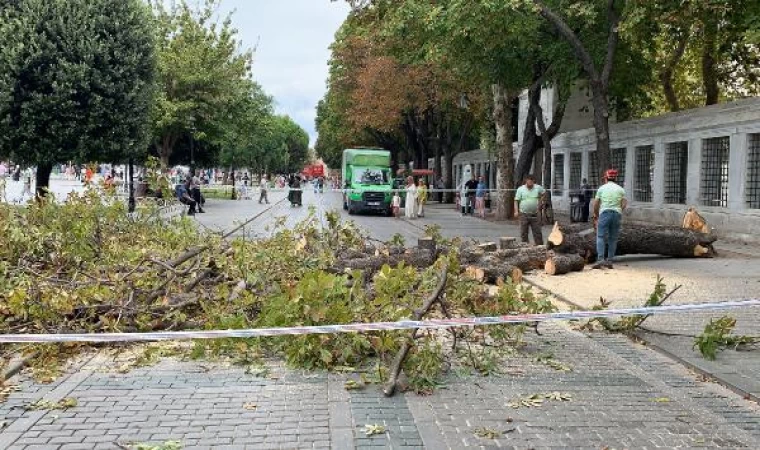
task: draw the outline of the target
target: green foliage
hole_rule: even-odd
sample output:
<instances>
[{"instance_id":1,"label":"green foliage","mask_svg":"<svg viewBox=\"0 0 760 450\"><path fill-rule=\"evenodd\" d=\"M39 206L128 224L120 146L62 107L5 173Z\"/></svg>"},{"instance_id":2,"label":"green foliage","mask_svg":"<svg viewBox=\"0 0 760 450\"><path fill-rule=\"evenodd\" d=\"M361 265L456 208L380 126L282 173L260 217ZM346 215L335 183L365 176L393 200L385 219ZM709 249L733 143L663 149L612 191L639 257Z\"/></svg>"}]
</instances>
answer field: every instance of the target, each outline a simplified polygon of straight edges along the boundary
<instances>
[{"instance_id":1,"label":"green foliage","mask_svg":"<svg viewBox=\"0 0 760 450\"><path fill-rule=\"evenodd\" d=\"M0 158L9 157L20 163L49 165L69 161L124 161L128 157L143 154L149 138L149 115L153 100L153 85L155 73L154 30L149 8L141 0L20 0L0 10L0 95Z\"/></svg>"},{"instance_id":2,"label":"green foliage","mask_svg":"<svg viewBox=\"0 0 760 450\"><path fill-rule=\"evenodd\" d=\"M158 68L156 92L157 96L152 110L153 140L164 168L168 165L178 142L187 142L191 139L210 145L221 145L228 130L238 118L233 113L241 111L241 102L260 98L259 88L250 81L252 51L243 51L229 15L216 22L218 0L206 0L194 8L183 0L167 8L165 2L157 1L152 3L155 16ZM189 146L185 146L185 159L189 153Z\"/></svg>"},{"instance_id":3,"label":"green foliage","mask_svg":"<svg viewBox=\"0 0 760 450\"><path fill-rule=\"evenodd\" d=\"M695 338L694 348L698 348L704 358L710 360L715 360L717 356L717 352L725 348L732 348L735 350L742 347L760 343L760 338L751 336L741 335L734 335L733 331L736 325L736 319L729 316L724 316L716 320L711 319L702 333Z\"/></svg>"}]
</instances>

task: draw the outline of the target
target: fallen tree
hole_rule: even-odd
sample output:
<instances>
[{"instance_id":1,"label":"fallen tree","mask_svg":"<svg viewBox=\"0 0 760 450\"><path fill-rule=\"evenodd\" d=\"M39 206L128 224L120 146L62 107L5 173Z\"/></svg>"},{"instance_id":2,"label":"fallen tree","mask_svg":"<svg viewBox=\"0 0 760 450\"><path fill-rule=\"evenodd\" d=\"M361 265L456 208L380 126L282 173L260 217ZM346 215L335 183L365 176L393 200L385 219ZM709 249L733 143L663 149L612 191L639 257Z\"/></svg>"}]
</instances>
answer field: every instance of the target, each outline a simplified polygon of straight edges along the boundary
<instances>
[{"instance_id":1,"label":"fallen tree","mask_svg":"<svg viewBox=\"0 0 760 450\"><path fill-rule=\"evenodd\" d=\"M621 228L616 255L648 254L668 256L681 258L710 257L714 255L713 243L717 240L717 236L683 228L653 225L631 224L626 223ZM547 248L559 254L578 254L590 262L596 260L596 230L589 224L577 224L572 226L562 225L556 223L548 238Z\"/></svg>"}]
</instances>

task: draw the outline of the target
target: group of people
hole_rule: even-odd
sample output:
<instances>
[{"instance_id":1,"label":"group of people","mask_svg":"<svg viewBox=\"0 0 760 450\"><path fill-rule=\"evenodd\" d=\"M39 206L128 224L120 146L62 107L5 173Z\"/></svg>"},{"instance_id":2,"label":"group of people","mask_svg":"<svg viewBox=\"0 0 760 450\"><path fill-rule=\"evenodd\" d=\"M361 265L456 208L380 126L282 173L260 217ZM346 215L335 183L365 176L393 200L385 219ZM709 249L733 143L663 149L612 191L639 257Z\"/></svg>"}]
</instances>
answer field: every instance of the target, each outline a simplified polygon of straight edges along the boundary
<instances>
[{"instance_id":1,"label":"group of people","mask_svg":"<svg viewBox=\"0 0 760 450\"><path fill-rule=\"evenodd\" d=\"M428 200L428 189L426 181L421 178L416 184L413 176L409 176L406 180L404 206L404 213L406 218L411 219L415 219L419 217L424 217L425 211L425 206ZM392 202L393 215L397 218L400 218L401 202L401 195L399 191L394 191Z\"/></svg>"},{"instance_id":2,"label":"group of people","mask_svg":"<svg viewBox=\"0 0 760 450\"><path fill-rule=\"evenodd\" d=\"M187 213L189 216L193 216L197 213L205 213L203 207L205 204L205 200L201 192L201 181L199 175L188 174L183 183L176 185L175 190L175 194L180 203L187 205L189 208Z\"/></svg>"},{"instance_id":3,"label":"group of people","mask_svg":"<svg viewBox=\"0 0 760 450\"><path fill-rule=\"evenodd\" d=\"M610 169L605 172L603 185L599 187L593 195L588 194L589 203L593 196L593 220L596 233L597 260L593 267L595 269L612 269L622 222L622 215L627 206L626 194L624 188L617 184L618 170ZM530 175L526 177L525 184L519 187L516 192L514 202L515 217L519 219L521 238L524 243L529 243L529 228L533 235L534 243L538 245L543 244L541 225L540 209L548 193L543 187L535 183L535 177ZM593 192L589 187L584 190L584 197L587 191ZM586 211L585 219L588 219L588 204Z\"/></svg>"},{"instance_id":4,"label":"group of people","mask_svg":"<svg viewBox=\"0 0 760 450\"><path fill-rule=\"evenodd\" d=\"M486 212L486 198L488 194L488 190L486 182L482 175L477 177L473 174L471 179L464 183L460 195L460 204L462 216L477 214L480 218L485 218Z\"/></svg>"}]
</instances>

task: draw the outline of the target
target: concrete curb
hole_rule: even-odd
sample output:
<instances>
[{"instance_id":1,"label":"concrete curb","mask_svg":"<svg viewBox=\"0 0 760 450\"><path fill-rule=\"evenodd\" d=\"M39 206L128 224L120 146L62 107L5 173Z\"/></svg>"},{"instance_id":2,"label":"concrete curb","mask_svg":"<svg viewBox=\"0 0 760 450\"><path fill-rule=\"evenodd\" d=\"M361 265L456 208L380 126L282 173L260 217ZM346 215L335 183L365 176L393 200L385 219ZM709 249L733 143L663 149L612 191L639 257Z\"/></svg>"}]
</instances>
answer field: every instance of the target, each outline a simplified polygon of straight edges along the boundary
<instances>
[{"instance_id":1,"label":"concrete curb","mask_svg":"<svg viewBox=\"0 0 760 450\"><path fill-rule=\"evenodd\" d=\"M637 338L644 343L650 348L691 370L714 380L719 384L745 399L760 403L760 397L723 378L705 370L668 350L654 343L646 334L646 332L637 331L628 336ZM573 308L581 310L586 310L589 308L585 308L564 296L557 294L538 283L530 279L524 278L524 282L553 296L562 302L567 304Z\"/></svg>"}]
</instances>

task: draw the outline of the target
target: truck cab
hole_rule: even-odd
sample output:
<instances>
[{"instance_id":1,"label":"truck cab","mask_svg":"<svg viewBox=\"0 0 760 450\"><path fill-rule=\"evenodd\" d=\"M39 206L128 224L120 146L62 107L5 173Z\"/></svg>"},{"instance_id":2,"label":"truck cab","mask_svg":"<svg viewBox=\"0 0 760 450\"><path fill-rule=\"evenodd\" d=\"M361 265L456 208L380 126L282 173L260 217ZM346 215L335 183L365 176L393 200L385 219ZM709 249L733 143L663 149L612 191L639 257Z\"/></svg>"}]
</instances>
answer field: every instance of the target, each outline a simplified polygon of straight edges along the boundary
<instances>
[{"instance_id":1,"label":"truck cab","mask_svg":"<svg viewBox=\"0 0 760 450\"><path fill-rule=\"evenodd\" d=\"M390 215L392 211L391 206L393 186L393 180L391 170L391 157L390 152L380 149L346 149L343 154L342 166L343 186L343 207L351 214L362 212L378 212Z\"/></svg>"}]
</instances>

